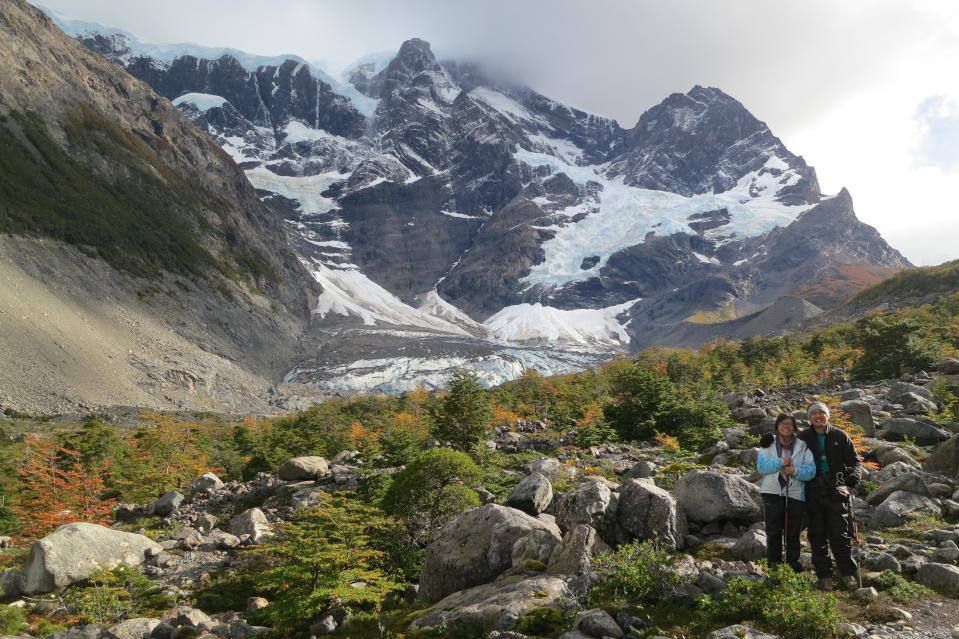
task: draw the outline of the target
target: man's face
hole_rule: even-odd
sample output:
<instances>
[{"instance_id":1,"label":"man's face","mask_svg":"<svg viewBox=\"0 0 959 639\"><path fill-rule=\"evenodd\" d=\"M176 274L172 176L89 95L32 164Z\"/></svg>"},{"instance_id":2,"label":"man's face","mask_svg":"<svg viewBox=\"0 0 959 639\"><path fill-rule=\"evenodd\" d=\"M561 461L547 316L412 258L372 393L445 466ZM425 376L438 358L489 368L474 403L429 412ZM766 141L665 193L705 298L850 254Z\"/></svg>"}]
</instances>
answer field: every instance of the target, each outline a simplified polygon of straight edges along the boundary
<instances>
[{"instance_id":1,"label":"man's face","mask_svg":"<svg viewBox=\"0 0 959 639\"><path fill-rule=\"evenodd\" d=\"M821 410L816 409L809 415L810 421L814 428L821 429L827 424L828 420L826 413Z\"/></svg>"}]
</instances>

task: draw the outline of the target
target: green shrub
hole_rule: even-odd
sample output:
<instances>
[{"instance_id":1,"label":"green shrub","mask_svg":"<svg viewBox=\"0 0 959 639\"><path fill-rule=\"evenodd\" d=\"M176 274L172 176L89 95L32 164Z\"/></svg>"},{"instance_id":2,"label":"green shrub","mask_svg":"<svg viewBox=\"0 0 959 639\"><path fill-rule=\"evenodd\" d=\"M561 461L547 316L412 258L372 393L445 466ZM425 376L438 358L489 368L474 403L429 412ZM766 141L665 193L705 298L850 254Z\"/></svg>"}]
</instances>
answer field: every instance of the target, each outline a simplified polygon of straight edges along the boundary
<instances>
[{"instance_id":1,"label":"green shrub","mask_svg":"<svg viewBox=\"0 0 959 639\"><path fill-rule=\"evenodd\" d=\"M176 603L174 599L163 586L125 565L121 565L111 570L99 570L92 573L86 583L69 587L64 594L64 601L74 607L77 615L83 622L103 625L111 625L131 617L151 617L158 616Z\"/></svg>"},{"instance_id":2,"label":"green shrub","mask_svg":"<svg viewBox=\"0 0 959 639\"><path fill-rule=\"evenodd\" d=\"M26 613L22 609L5 605L0 605L0 635L19 635L24 634L28 628Z\"/></svg>"},{"instance_id":3,"label":"green shrub","mask_svg":"<svg viewBox=\"0 0 959 639\"><path fill-rule=\"evenodd\" d=\"M396 474L392 483L383 499L384 510L403 521L412 540L423 545L435 530L463 511L479 505L479 499L472 487L482 476L482 470L468 454L447 449L437 448L422 453L402 471Z\"/></svg>"},{"instance_id":4,"label":"green shrub","mask_svg":"<svg viewBox=\"0 0 959 639\"><path fill-rule=\"evenodd\" d=\"M602 554L593 560L593 567L603 575L591 591L590 598L594 605L602 606L628 604L637 604L669 598L676 594L678 588L683 582L683 577L674 570L675 557L655 541L627 543L613 552Z\"/></svg>"},{"instance_id":5,"label":"green shrub","mask_svg":"<svg viewBox=\"0 0 959 639\"><path fill-rule=\"evenodd\" d=\"M570 619L563 611L555 607L547 606L532 609L519 619L515 628L516 632L528 635L534 635L538 636L547 635L569 626Z\"/></svg>"},{"instance_id":6,"label":"green shrub","mask_svg":"<svg viewBox=\"0 0 959 639\"><path fill-rule=\"evenodd\" d=\"M717 623L753 622L763 630L789 637L801 637L805 639L824 639L832 637L841 621L836 596L813 591L807 578L792 571L788 566L781 565L765 579L755 581L739 578L733 579L722 593L714 598L704 594L700 601L700 606Z\"/></svg>"},{"instance_id":7,"label":"green shrub","mask_svg":"<svg viewBox=\"0 0 959 639\"><path fill-rule=\"evenodd\" d=\"M320 493L325 499L320 507L298 511L292 521L284 526L279 535L257 552L267 567L253 574L253 580L258 592L270 599L270 604L256 614L256 619L265 621L285 634L294 634L305 629L316 616L336 605L344 608L349 612L374 612L379 610L386 594L401 587L384 570L386 553L375 546L378 531L396 526L393 522L368 505L341 494L327 495ZM354 587L359 582L365 583L364 587Z\"/></svg>"},{"instance_id":8,"label":"green shrub","mask_svg":"<svg viewBox=\"0 0 959 639\"><path fill-rule=\"evenodd\" d=\"M913 600L922 598L934 594L932 590L927 587L915 582L910 581L900 575L889 570L884 570L874 582L875 587L884 592L891 600L901 603L906 603Z\"/></svg>"}]
</instances>

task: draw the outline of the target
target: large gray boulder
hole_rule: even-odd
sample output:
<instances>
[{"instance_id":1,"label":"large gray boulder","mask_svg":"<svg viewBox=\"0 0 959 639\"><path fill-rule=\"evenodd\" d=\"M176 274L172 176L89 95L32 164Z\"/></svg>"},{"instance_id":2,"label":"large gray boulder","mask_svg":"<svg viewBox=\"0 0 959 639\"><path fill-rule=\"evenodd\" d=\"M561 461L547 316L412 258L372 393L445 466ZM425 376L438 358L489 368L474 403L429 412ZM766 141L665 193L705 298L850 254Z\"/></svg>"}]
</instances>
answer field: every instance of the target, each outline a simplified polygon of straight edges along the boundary
<instances>
[{"instance_id":1,"label":"large gray boulder","mask_svg":"<svg viewBox=\"0 0 959 639\"><path fill-rule=\"evenodd\" d=\"M766 557L767 553L767 536L765 530L758 528L754 528L745 532L735 543L730 550L735 558L745 561L754 561Z\"/></svg>"},{"instance_id":2,"label":"large gray boulder","mask_svg":"<svg viewBox=\"0 0 959 639\"><path fill-rule=\"evenodd\" d=\"M917 472L907 472L896 476L889 480L882 483L874 490L866 496L865 501L872 506L877 506L887 499L889 496L898 491L905 491L928 497L930 494L925 482L921 474Z\"/></svg>"},{"instance_id":3,"label":"large gray boulder","mask_svg":"<svg viewBox=\"0 0 959 639\"><path fill-rule=\"evenodd\" d=\"M937 448L925 461L922 467L927 472L944 475L952 477L959 475L959 435L955 435Z\"/></svg>"},{"instance_id":4,"label":"large gray boulder","mask_svg":"<svg viewBox=\"0 0 959 639\"><path fill-rule=\"evenodd\" d=\"M755 629L749 626L741 625L737 624L714 631L707 635L706 639L783 639L778 635L769 634Z\"/></svg>"},{"instance_id":5,"label":"large gray boulder","mask_svg":"<svg viewBox=\"0 0 959 639\"><path fill-rule=\"evenodd\" d=\"M287 481L292 481L316 479L330 475L330 471L328 462L325 458L317 456L299 456L286 461L278 468L278 475L280 479Z\"/></svg>"},{"instance_id":6,"label":"large gray boulder","mask_svg":"<svg viewBox=\"0 0 959 639\"><path fill-rule=\"evenodd\" d=\"M918 570L916 577L916 581L923 585L938 591L954 596L959 596L959 567L950 564L932 563L925 563Z\"/></svg>"},{"instance_id":7,"label":"large gray boulder","mask_svg":"<svg viewBox=\"0 0 959 639\"><path fill-rule=\"evenodd\" d=\"M514 544L534 531L544 531L554 535L553 529L537 519L519 510L494 504L488 504L465 512L443 526L433 537L426 549L426 555L420 578L420 597L426 601L436 601L456 591L490 582L512 566L512 557Z\"/></svg>"},{"instance_id":8,"label":"large gray boulder","mask_svg":"<svg viewBox=\"0 0 959 639\"><path fill-rule=\"evenodd\" d=\"M96 624L88 624L81 626L76 626L48 635L45 639L117 639L110 631Z\"/></svg>"},{"instance_id":9,"label":"large gray boulder","mask_svg":"<svg viewBox=\"0 0 959 639\"><path fill-rule=\"evenodd\" d=\"M578 524L587 524L598 530L601 534L608 530L615 520L617 504L616 499L611 489L604 482L593 479L586 479L575 485L556 499L554 508L557 526L565 533Z\"/></svg>"},{"instance_id":10,"label":"large gray boulder","mask_svg":"<svg viewBox=\"0 0 959 639\"><path fill-rule=\"evenodd\" d=\"M166 517L176 512L186 497L175 489L164 494L152 505L151 510L154 515L161 517Z\"/></svg>"},{"instance_id":11,"label":"large gray boulder","mask_svg":"<svg viewBox=\"0 0 959 639\"><path fill-rule=\"evenodd\" d=\"M901 418L891 418L882 423L881 429L881 435L884 439L896 441L908 437L920 446L933 445L946 441L952 436L949 432L934 425L917 419L900 417Z\"/></svg>"},{"instance_id":12,"label":"large gray boulder","mask_svg":"<svg viewBox=\"0 0 959 639\"><path fill-rule=\"evenodd\" d=\"M760 521L762 517L761 503L758 488L740 477L716 471L694 469L682 476L674 485L674 495L681 510L689 520L702 523L726 520Z\"/></svg>"},{"instance_id":13,"label":"large gray boulder","mask_svg":"<svg viewBox=\"0 0 959 639\"><path fill-rule=\"evenodd\" d=\"M132 618L119 623L109 629L111 633L120 639L148 639L156 627L161 623L159 619L147 618Z\"/></svg>"},{"instance_id":14,"label":"large gray boulder","mask_svg":"<svg viewBox=\"0 0 959 639\"><path fill-rule=\"evenodd\" d=\"M592 558L610 549L602 540L595 529L585 524L578 524L564 536L562 541L554 550L549 560L547 572L553 575L577 575L589 572Z\"/></svg>"},{"instance_id":15,"label":"large gray boulder","mask_svg":"<svg viewBox=\"0 0 959 639\"><path fill-rule=\"evenodd\" d=\"M488 583L452 593L436 603L410 625L410 630L424 630L457 629L453 635L445 634L441 636L484 636L489 632L498 630L505 631L513 629L522 617L535 609L545 607L559 607L563 598L568 595L565 580L553 576L541 575L517 581L506 580Z\"/></svg>"},{"instance_id":16,"label":"large gray boulder","mask_svg":"<svg viewBox=\"0 0 959 639\"><path fill-rule=\"evenodd\" d=\"M46 592L85 580L95 571L102 568L111 569L122 563L133 567L143 563L148 553L159 553L162 549L156 542L142 535L114 530L97 524L87 523L72 523L60 527L52 533L32 544L24 571L23 592L29 595Z\"/></svg>"},{"instance_id":17,"label":"large gray boulder","mask_svg":"<svg viewBox=\"0 0 959 639\"><path fill-rule=\"evenodd\" d=\"M573 624L573 628L583 632L592 637L598 637L615 639L619 639L624 636L624 632L616 622L617 621L604 610L600 608L595 608L579 613Z\"/></svg>"},{"instance_id":18,"label":"large gray boulder","mask_svg":"<svg viewBox=\"0 0 959 639\"><path fill-rule=\"evenodd\" d=\"M923 386L906 382L895 382L890 388L886 395L890 402L905 405L910 398L914 395L934 403L939 401L929 389Z\"/></svg>"},{"instance_id":19,"label":"large gray boulder","mask_svg":"<svg viewBox=\"0 0 959 639\"><path fill-rule=\"evenodd\" d=\"M24 575L22 570L15 568L9 568L0 573L0 599L7 598L13 598L18 596L23 593Z\"/></svg>"},{"instance_id":20,"label":"large gray boulder","mask_svg":"<svg viewBox=\"0 0 959 639\"><path fill-rule=\"evenodd\" d=\"M929 498L906 491L897 491L888 496L873 514L872 522L875 527L894 527L903 525L912 519L928 515L941 516L941 508Z\"/></svg>"},{"instance_id":21,"label":"large gray boulder","mask_svg":"<svg viewBox=\"0 0 959 639\"><path fill-rule=\"evenodd\" d=\"M947 375L955 375L959 374L959 359L955 358L945 358L937 364L937 370L941 373Z\"/></svg>"},{"instance_id":22,"label":"large gray boulder","mask_svg":"<svg viewBox=\"0 0 959 639\"><path fill-rule=\"evenodd\" d=\"M211 472L205 472L195 479L191 484L191 490L194 492L203 492L220 489L224 486L224 482L215 474Z\"/></svg>"},{"instance_id":23,"label":"large gray boulder","mask_svg":"<svg viewBox=\"0 0 959 639\"><path fill-rule=\"evenodd\" d=\"M627 479L621 485L619 501L617 508L617 520L621 527L635 538L641 540L658 539L671 550L682 549L687 532L685 517L680 511L676 500L665 490L655 485L651 480Z\"/></svg>"},{"instance_id":24,"label":"large gray boulder","mask_svg":"<svg viewBox=\"0 0 959 639\"><path fill-rule=\"evenodd\" d=\"M553 498L553 491L551 482L546 476L538 472L534 472L526 477L517 484L507 498L506 505L535 516L546 510Z\"/></svg>"},{"instance_id":25,"label":"large gray boulder","mask_svg":"<svg viewBox=\"0 0 959 639\"><path fill-rule=\"evenodd\" d=\"M549 530L535 530L515 542L512 549L512 563L514 567L522 565L526 560L533 560L545 564L550 561L559 543L560 534L558 528Z\"/></svg>"},{"instance_id":26,"label":"large gray boulder","mask_svg":"<svg viewBox=\"0 0 959 639\"><path fill-rule=\"evenodd\" d=\"M838 409L849 414L853 424L861 427L865 436L870 437L875 437L876 429L875 423L872 412L872 408L869 402L859 399L844 401L838 405Z\"/></svg>"},{"instance_id":27,"label":"large gray boulder","mask_svg":"<svg viewBox=\"0 0 959 639\"><path fill-rule=\"evenodd\" d=\"M273 529L263 511L258 508L251 508L232 518L227 525L229 532L238 537L247 536L251 544L260 544L274 534Z\"/></svg>"}]
</instances>

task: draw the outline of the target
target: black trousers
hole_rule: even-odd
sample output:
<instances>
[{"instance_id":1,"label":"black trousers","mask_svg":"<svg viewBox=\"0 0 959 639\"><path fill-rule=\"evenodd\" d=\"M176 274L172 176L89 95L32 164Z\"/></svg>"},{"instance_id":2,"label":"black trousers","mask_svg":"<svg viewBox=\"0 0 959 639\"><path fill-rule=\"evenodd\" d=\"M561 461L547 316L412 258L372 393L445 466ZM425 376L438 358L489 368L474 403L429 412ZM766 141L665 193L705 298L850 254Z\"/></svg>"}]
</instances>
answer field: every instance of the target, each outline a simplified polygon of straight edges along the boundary
<instances>
[{"instance_id":1,"label":"black trousers","mask_svg":"<svg viewBox=\"0 0 959 639\"><path fill-rule=\"evenodd\" d=\"M796 499L788 499L788 518L787 514L787 497L763 493L767 545L767 558L770 568L783 562L783 538L785 532L785 561L795 572L801 572L800 557L800 534L804 525L805 513L804 502Z\"/></svg>"},{"instance_id":2,"label":"black trousers","mask_svg":"<svg viewBox=\"0 0 959 639\"><path fill-rule=\"evenodd\" d=\"M853 534L851 506L848 496L831 490L823 492L807 490L806 500L808 536L811 547L813 567L818 578L833 577L833 568L829 553L830 549L842 576L853 576L857 574L858 567L852 556Z\"/></svg>"}]
</instances>

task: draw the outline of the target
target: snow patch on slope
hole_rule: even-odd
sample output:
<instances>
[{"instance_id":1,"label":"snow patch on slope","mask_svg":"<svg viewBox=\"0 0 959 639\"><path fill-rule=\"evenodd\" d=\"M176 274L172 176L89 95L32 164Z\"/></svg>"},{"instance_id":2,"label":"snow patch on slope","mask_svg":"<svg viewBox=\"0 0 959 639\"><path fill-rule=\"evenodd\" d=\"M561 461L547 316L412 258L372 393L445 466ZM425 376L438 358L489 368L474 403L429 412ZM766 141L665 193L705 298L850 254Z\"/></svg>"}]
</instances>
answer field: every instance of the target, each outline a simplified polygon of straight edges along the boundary
<instances>
[{"instance_id":1,"label":"snow patch on slope","mask_svg":"<svg viewBox=\"0 0 959 639\"><path fill-rule=\"evenodd\" d=\"M179 107L184 104L191 104L202 112L206 111L213 108L221 107L228 102L225 98L215 95L200 93L188 93L176 98L172 102L173 106Z\"/></svg>"},{"instance_id":2,"label":"snow patch on slope","mask_svg":"<svg viewBox=\"0 0 959 639\"><path fill-rule=\"evenodd\" d=\"M359 317L366 326L382 323L404 326L414 326L457 335L470 335L467 331L452 322L436 317L407 305L394 295L368 278L357 269L338 270L330 268L322 263L305 263L315 280L324 288L312 313L324 318L330 314Z\"/></svg>"},{"instance_id":3,"label":"snow patch on slope","mask_svg":"<svg viewBox=\"0 0 959 639\"><path fill-rule=\"evenodd\" d=\"M562 172L581 185L593 180L603 186L599 208L576 223L556 225L548 228L556 235L542 244L546 260L534 266L522 282L528 285L558 286L595 276L615 252L644 242L650 231L661 236L677 233L697 234L688 224L689 216L724 208L729 211L730 222L704 234L718 245L733 238L753 237L789 224L814 205L788 206L775 200L777 191L801 178L790 169L776 175L770 169L779 169L783 162L772 157L761 170L745 175L733 189L719 194L709 193L688 197L664 191L641 189L625 185L622 178L611 179L601 174L601 167L574 166L551 155L520 150L513 155L516 159L531 166L549 166L555 173ZM599 255L600 261L589 269L580 269L584 258ZM579 205L584 212L595 203Z\"/></svg>"},{"instance_id":4,"label":"snow patch on slope","mask_svg":"<svg viewBox=\"0 0 959 639\"><path fill-rule=\"evenodd\" d=\"M639 299L600 309L585 309L563 310L543 305L539 302L532 304L527 303L505 307L484 322L491 337L518 343L561 343L583 345L626 345L630 341L623 324L617 319Z\"/></svg>"},{"instance_id":5,"label":"snow patch on slope","mask_svg":"<svg viewBox=\"0 0 959 639\"><path fill-rule=\"evenodd\" d=\"M279 176L263 166L246 171L247 178L256 189L269 191L290 199L296 200L300 203L299 210L303 217L325 213L338 206L335 201L322 195L333 183L341 180L345 177L334 171L311 176Z\"/></svg>"}]
</instances>

